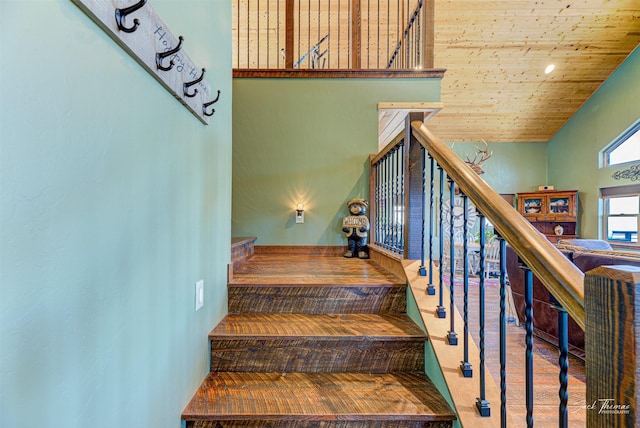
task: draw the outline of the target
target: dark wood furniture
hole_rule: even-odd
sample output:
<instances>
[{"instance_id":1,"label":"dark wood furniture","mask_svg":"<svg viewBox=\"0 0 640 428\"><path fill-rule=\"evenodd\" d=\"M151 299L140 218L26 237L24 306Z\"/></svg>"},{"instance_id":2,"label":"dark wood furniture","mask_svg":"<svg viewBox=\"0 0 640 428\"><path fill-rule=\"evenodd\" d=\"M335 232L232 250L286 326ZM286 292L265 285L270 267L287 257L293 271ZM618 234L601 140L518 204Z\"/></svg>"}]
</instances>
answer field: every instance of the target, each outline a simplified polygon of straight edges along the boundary
<instances>
[{"instance_id":1,"label":"dark wood furniture","mask_svg":"<svg viewBox=\"0 0 640 428\"><path fill-rule=\"evenodd\" d=\"M600 250L589 250L579 246L558 245L558 248L563 255L573 262L576 267L585 273L602 266L622 265L640 267L640 253ZM538 278L534 274L533 279L533 300L534 334L540 338L554 344L558 344L557 313L555 299ZM519 321L524 324L525 318L524 281L524 273L520 267L519 258L511 247L507 245L506 258L506 268ZM583 359L585 347L584 332L573 319L569 316L568 331L569 351L576 356Z\"/></svg>"},{"instance_id":2,"label":"dark wood furniture","mask_svg":"<svg viewBox=\"0 0 640 428\"><path fill-rule=\"evenodd\" d=\"M578 214L577 203L578 190L547 190L536 192L526 192L518 193L518 210L531 224L548 238L551 242L556 242L560 239L568 239L577 238L577 216Z\"/></svg>"}]
</instances>

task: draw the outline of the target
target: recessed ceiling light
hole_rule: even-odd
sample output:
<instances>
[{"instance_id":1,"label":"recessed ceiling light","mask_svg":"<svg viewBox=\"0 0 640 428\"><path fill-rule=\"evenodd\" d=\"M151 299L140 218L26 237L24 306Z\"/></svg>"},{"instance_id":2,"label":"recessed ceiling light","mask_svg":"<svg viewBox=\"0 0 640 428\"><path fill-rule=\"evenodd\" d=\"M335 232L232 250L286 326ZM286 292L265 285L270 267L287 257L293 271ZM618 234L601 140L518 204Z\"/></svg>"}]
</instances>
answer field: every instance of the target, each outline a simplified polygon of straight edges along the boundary
<instances>
[{"instance_id":1,"label":"recessed ceiling light","mask_svg":"<svg viewBox=\"0 0 640 428\"><path fill-rule=\"evenodd\" d=\"M545 69L545 74L549 74L550 73L554 70L555 66L554 64L549 64Z\"/></svg>"}]
</instances>

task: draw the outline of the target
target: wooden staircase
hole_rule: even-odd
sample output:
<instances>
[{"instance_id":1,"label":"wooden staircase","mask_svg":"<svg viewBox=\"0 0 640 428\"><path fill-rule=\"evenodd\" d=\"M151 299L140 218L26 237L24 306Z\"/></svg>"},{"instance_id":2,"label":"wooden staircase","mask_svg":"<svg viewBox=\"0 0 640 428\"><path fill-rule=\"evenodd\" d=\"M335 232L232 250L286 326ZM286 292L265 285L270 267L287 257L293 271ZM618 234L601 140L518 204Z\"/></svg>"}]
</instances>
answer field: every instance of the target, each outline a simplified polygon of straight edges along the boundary
<instances>
[{"instance_id":1,"label":"wooden staircase","mask_svg":"<svg viewBox=\"0 0 640 428\"><path fill-rule=\"evenodd\" d=\"M229 285L229 314L210 332L212 369L182 414L187 428L246 427L451 427L455 415L424 372L424 333L406 314L406 285L370 261L347 259L337 256L262 254L257 252L248 262L236 264Z\"/></svg>"}]
</instances>

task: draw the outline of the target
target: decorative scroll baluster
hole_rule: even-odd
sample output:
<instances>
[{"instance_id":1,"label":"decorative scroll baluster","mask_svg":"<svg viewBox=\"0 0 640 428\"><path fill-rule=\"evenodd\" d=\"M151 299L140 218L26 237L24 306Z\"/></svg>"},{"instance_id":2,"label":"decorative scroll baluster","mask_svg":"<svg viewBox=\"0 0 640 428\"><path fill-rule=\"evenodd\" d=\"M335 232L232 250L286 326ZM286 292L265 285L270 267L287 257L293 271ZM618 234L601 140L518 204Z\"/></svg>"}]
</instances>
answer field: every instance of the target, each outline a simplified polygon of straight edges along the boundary
<instances>
[{"instance_id":1,"label":"decorative scroll baluster","mask_svg":"<svg viewBox=\"0 0 640 428\"><path fill-rule=\"evenodd\" d=\"M444 171L440 165L438 165L439 175L439 304L436 311L438 318L446 318L446 310L443 305L443 265L444 239L443 206L444 182L445 180L444 175Z\"/></svg>"},{"instance_id":2,"label":"decorative scroll baluster","mask_svg":"<svg viewBox=\"0 0 640 428\"><path fill-rule=\"evenodd\" d=\"M469 283L469 271L468 248L468 201L468 197L464 194L461 193L463 204L463 287L463 320L464 324L463 333L463 347L464 345L463 358L460 367L464 377L472 377L472 366L469 361L469 310L468 305Z\"/></svg>"},{"instance_id":3,"label":"decorative scroll baluster","mask_svg":"<svg viewBox=\"0 0 640 428\"><path fill-rule=\"evenodd\" d=\"M455 191L455 184L449 176L448 181L450 188L450 196L449 203L450 201L449 236L450 276L449 292L450 298L450 329L447 335L447 338L449 345L457 345L458 341L456 332L455 331L454 313L455 309L454 287L455 273L455 248L454 227L455 215L454 211Z\"/></svg>"},{"instance_id":4,"label":"decorative scroll baluster","mask_svg":"<svg viewBox=\"0 0 640 428\"><path fill-rule=\"evenodd\" d=\"M480 241L479 266L480 264L479 275L479 338L479 350L480 356L479 367L480 389L480 395L477 400L476 406L479 411L481 416L486 417L490 416L490 403L486 400L485 389L486 382L485 375L485 225L486 227L484 214L478 212Z\"/></svg>"},{"instance_id":5,"label":"decorative scroll baluster","mask_svg":"<svg viewBox=\"0 0 640 428\"><path fill-rule=\"evenodd\" d=\"M434 263L433 258L433 245L434 223L434 161L433 157L429 153L430 167L430 194L429 217L429 283L427 289L427 295L435 295L435 288L433 284L433 267ZM424 241L423 244L424 247Z\"/></svg>"},{"instance_id":6,"label":"decorative scroll baluster","mask_svg":"<svg viewBox=\"0 0 640 428\"><path fill-rule=\"evenodd\" d=\"M506 337L507 333L506 298L506 247L506 242L502 236L495 230L495 236L499 243L500 248L499 255L500 283L500 304L499 327L499 334L500 374L501 408L501 428L506 428L507 424L506 389L507 391L506 376Z\"/></svg>"},{"instance_id":7,"label":"decorative scroll baluster","mask_svg":"<svg viewBox=\"0 0 640 428\"><path fill-rule=\"evenodd\" d=\"M426 201L426 151L424 147L420 146L421 151L422 171L422 195L421 202L421 264L419 268L419 276L426 276L425 257L425 248L424 244L425 240L426 216L426 207L425 209Z\"/></svg>"},{"instance_id":8,"label":"decorative scroll baluster","mask_svg":"<svg viewBox=\"0 0 640 428\"><path fill-rule=\"evenodd\" d=\"M533 276L532 272L526 265L522 264L521 267L525 272L524 287L525 313L525 329L526 333L525 338L526 347L525 356L525 392L526 420L527 428L531 428L534 424L533 411Z\"/></svg>"}]
</instances>

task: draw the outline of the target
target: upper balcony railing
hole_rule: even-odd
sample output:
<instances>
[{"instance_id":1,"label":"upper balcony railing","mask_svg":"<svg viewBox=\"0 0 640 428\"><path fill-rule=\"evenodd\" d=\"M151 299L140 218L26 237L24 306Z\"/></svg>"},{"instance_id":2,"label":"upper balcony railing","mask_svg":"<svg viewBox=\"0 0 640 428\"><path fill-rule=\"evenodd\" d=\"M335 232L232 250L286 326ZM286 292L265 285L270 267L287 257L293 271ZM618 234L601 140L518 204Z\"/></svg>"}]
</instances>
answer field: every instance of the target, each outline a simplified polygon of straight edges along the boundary
<instances>
[{"instance_id":1,"label":"upper balcony railing","mask_svg":"<svg viewBox=\"0 0 640 428\"><path fill-rule=\"evenodd\" d=\"M412 70L416 71L433 68L433 0L234 0L233 5L233 69L254 70Z\"/></svg>"}]
</instances>

